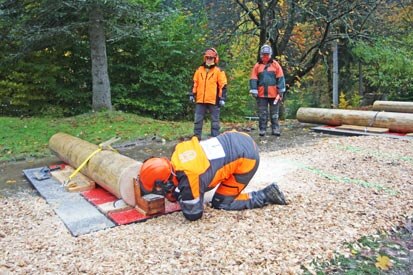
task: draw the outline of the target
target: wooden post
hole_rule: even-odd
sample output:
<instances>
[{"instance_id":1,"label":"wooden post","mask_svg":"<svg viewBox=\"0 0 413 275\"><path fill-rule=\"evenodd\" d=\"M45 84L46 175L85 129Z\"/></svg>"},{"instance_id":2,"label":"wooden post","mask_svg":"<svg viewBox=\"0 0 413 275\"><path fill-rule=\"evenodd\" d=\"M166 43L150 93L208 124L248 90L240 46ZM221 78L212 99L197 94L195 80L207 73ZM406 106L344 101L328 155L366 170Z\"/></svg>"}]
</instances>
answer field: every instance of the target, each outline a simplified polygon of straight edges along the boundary
<instances>
[{"instance_id":1,"label":"wooden post","mask_svg":"<svg viewBox=\"0 0 413 275\"><path fill-rule=\"evenodd\" d=\"M333 40L332 50L333 52L333 105L336 109L338 107L339 103L339 94L338 89L339 91L338 84L339 79L338 62L338 49L337 40Z\"/></svg>"},{"instance_id":2,"label":"wooden post","mask_svg":"<svg viewBox=\"0 0 413 275\"><path fill-rule=\"evenodd\" d=\"M297 112L296 116L298 121L308 123L325 124L333 126L345 125L355 125L371 127L387 128L391 131L405 133L413 132L413 113L401 113L387 112L367 111L354 110L334 109L312 108L305 108L301 107Z\"/></svg>"},{"instance_id":3,"label":"wooden post","mask_svg":"<svg viewBox=\"0 0 413 275\"><path fill-rule=\"evenodd\" d=\"M364 95L363 81L362 64L360 60L358 63L358 72L359 74L358 79L358 83L359 95L362 99Z\"/></svg>"},{"instance_id":4,"label":"wooden post","mask_svg":"<svg viewBox=\"0 0 413 275\"><path fill-rule=\"evenodd\" d=\"M142 163L113 151L108 150L104 150L95 154L89 161L79 172L87 176L99 185L110 192L117 197L122 199L131 206L136 206L133 179L138 176ZM49 143L49 148L56 153L58 157L70 165L74 168L78 167L94 152L98 149L98 146L64 133L57 133L50 138Z\"/></svg>"}]
</instances>

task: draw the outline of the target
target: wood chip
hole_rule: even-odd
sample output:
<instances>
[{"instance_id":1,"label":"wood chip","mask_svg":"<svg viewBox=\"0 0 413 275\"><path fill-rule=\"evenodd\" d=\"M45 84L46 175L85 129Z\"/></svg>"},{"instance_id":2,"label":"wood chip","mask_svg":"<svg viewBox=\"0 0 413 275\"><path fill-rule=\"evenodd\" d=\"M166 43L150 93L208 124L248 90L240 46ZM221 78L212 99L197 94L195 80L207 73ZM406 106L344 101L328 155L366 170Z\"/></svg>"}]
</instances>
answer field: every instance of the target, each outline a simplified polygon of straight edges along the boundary
<instances>
[{"instance_id":1,"label":"wood chip","mask_svg":"<svg viewBox=\"0 0 413 275\"><path fill-rule=\"evenodd\" d=\"M311 147L300 147L261 154L261 166L248 189L252 190L261 188L273 181L278 181L290 204L286 206L271 205L264 208L241 211L220 211L207 207L201 220L189 222L178 212L140 223L117 227L74 238L44 200L29 193L22 193L15 197L0 198L0 247L1 271L19 274L52 273L122 274L157 273L185 273L297 274L302 273L301 264L310 267L312 259L331 259L336 251L350 255L345 243L354 241L365 235L374 234L379 230L386 230L413 214L413 141L364 136L360 137L332 138L322 140Z\"/></svg>"}]
</instances>

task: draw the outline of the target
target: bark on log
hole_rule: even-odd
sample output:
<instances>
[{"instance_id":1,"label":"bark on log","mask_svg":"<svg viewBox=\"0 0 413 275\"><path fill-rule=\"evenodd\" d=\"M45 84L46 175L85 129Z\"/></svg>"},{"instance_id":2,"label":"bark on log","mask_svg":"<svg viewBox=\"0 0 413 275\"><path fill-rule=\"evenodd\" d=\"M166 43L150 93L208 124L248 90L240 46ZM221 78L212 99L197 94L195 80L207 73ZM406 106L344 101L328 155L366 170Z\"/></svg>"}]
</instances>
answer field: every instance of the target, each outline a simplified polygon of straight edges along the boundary
<instances>
[{"instance_id":1,"label":"bark on log","mask_svg":"<svg viewBox=\"0 0 413 275\"><path fill-rule=\"evenodd\" d=\"M399 112L404 113L413 113L413 102L392 101L391 101L375 101L373 104L373 110L376 111Z\"/></svg>"},{"instance_id":2,"label":"bark on log","mask_svg":"<svg viewBox=\"0 0 413 275\"><path fill-rule=\"evenodd\" d=\"M128 205L135 206L135 195L134 191L133 178L138 176L142 163L110 150L103 150L94 155L84 167L79 171L90 178L102 187L114 195L118 198L122 198ZM98 149L98 146L73 136L63 133L57 133L50 138L49 143L49 148L61 159L75 168L79 167L94 151Z\"/></svg>"},{"instance_id":3,"label":"bark on log","mask_svg":"<svg viewBox=\"0 0 413 275\"><path fill-rule=\"evenodd\" d=\"M345 124L374 127L387 128L393 132L398 132L402 133L413 132L413 114L405 113L384 112L335 109L311 108L305 108L301 107L297 112L296 116L298 121L308 123L325 124L333 126L337 126Z\"/></svg>"}]
</instances>

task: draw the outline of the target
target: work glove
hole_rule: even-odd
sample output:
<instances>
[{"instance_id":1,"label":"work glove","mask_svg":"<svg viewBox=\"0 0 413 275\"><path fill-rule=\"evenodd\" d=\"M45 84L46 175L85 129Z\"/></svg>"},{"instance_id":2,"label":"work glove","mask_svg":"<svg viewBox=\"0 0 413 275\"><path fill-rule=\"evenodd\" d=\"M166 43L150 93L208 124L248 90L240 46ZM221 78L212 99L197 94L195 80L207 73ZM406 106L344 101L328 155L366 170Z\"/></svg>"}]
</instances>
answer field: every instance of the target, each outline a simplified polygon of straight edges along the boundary
<instances>
[{"instance_id":1,"label":"work glove","mask_svg":"<svg viewBox=\"0 0 413 275\"><path fill-rule=\"evenodd\" d=\"M169 192L165 194L165 198L169 201L172 202L176 202L177 200L177 198L174 193L176 192Z\"/></svg>"},{"instance_id":2,"label":"work glove","mask_svg":"<svg viewBox=\"0 0 413 275\"><path fill-rule=\"evenodd\" d=\"M193 95L191 95L189 96L189 100L191 103L195 103L195 99Z\"/></svg>"},{"instance_id":3,"label":"work glove","mask_svg":"<svg viewBox=\"0 0 413 275\"><path fill-rule=\"evenodd\" d=\"M254 89L252 89L251 88L250 93L253 97L257 97L258 95L258 90Z\"/></svg>"},{"instance_id":4,"label":"work glove","mask_svg":"<svg viewBox=\"0 0 413 275\"><path fill-rule=\"evenodd\" d=\"M219 101L219 106L222 107L225 105L225 101L221 99Z\"/></svg>"},{"instance_id":5,"label":"work glove","mask_svg":"<svg viewBox=\"0 0 413 275\"><path fill-rule=\"evenodd\" d=\"M275 105L279 103L279 102L282 103L283 96L282 92L281 94L280 92L274 100L273 104Z\"/></svg>"}]
</instances>

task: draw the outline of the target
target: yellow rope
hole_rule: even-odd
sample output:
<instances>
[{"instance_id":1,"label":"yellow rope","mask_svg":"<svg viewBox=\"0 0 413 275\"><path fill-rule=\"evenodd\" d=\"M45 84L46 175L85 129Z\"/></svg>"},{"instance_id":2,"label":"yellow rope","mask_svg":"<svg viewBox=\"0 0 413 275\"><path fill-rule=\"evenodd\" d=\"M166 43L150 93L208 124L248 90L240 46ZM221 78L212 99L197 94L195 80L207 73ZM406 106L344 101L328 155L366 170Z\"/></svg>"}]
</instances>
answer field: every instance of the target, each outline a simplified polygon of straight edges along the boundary
<instances>
[{"instance_id":1,"label":"yellow rope","mask_svg":"<svg viewBox=\"0 0 413 275\"><path fill-rule=\"evenodd\" d=\"M89 155L77 169L70 175L68 181L63 185L67 186L72 179L87 163L93 156L105 149L110 150L117 152L117 151L109 145L119 140L121 138L115 137L109 140L102 143L98 145L98 149L97 149Z\"/></svg>"},{"instance_id":2,"label":"yellow rope","mask_svg":"<svg viewBox=\"0 0 413 275\"><path fill-rule=\"evenodd\" d=\"M68 184L67 187L69 189L77 187L77 183L73 182L72 182Z\"/></svg>"},{"instance_id":3,"label":"yellow rope","mask_svg":"<svg viewBox=\"0 0 413 275\"><path fill-rule=\"evenodd\" d=\"M99 145L99 148L90 154L82 164L69 176L69 181L80 171L93 156L99 152L103 150L102 149Z\"/></svg>"}]
</instances>

